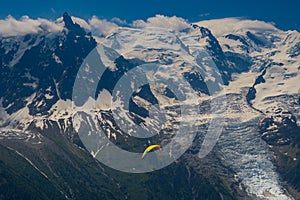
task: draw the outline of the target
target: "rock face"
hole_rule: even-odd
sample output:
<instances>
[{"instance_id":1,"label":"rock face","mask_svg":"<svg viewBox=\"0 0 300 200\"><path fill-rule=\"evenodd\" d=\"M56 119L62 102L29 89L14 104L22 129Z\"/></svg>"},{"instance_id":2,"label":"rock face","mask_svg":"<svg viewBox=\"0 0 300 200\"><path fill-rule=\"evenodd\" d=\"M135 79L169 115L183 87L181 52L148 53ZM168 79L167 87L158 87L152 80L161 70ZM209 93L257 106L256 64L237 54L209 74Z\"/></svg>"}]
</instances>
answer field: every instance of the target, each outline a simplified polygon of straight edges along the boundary
<instances>
[{"instance_id":1,"label":"rock face","mask_svg":"<svg viewBox=\"0 0 300 200\"><path fill-rule=\"evenodd\" d=\"M51 33L47 33L35 35L27 35L22 38L3 38L1 48L3 52L8 52L8 54L4 54L5 61L1 63L1 92L2 104L6 109L7 113L11 114L19 110L27 105L30 115L45 114L58 99L71 99L72 87L78 70L83 60L96 45L95 41L91 35L86 33L78 24L74 24L70 17L65 13L63 17L63 21L65 25L64 29L59 33L55 35L51 35ZM27 98L34 94L33 99L29 102ZM10 43L14 43L13 47Z\"/></svg>"},{"instance_id":2,"label":"rock face","mask_svg":"<svg viewBox=\"0 0 300 200\"><path fill-rule=\"evenodd\" d=\"M296 198L300 191L299 167L299 133L300 104L299 89L299 49L300 33L293 31L285 32L277 29L265 30L251 26L231 32L226 31L222 34L214 35L214 31L202 26L200 22L180 31L174 32L155 28L147 29L140 29L121 27L114 33L101 40L103 46L96 48L97 43L94 37L73 20L68 14L64 13L62 18L55 22L61 29L55 32L42 28L38 33L13 36L0 36L0 149L0 198L18 199L22 198L55 199L204 199L289 199ZM141 86L130 96L129 102L123 102L120 96L113 96L115 88L123 77L139 66L154 64L165 66L158 74L161 78L175 82L174 76L179 75L183 77L197 96L198 118L193 125L198 129L193 143L178 161L160 170L145 174L128 174L110 169L95 159L78 134L85 127L95 132L104 131L110 141L124 149L141 153L149 143L158 143L167 144L171 141L183 115L178 103L180 99L172 89L158 84L148 83ZM226 112L223 116L226 121L221 135L214 149L204 158L200 159L198 155L209 129L213 105L221 97L226 97ZM92 66L85 65L86 74L92 74L86 78L86 87L80 89L79 93L88 94L96 82L94 94L80 100L77 110L72 107L74 102L74 81L86 58L95 52L107 67L100 78ZM127 120L158 134L152 137L144 139L132 137L133 132L125 131L115 118L112 106L104 104L111 100L119 105L128 105L126 112L117 114ZM199 49L205 52L211 60L202 60ZM164 118L157 112L156 108L165 109ZM195 70L192 61L202 67L200 71ZM133 87L133 82L120 88ZM98 109L87 107L92 102ZM214 74L221 77L221 81L217 81ZM184 90L185 94L189 95L190 90ZM214 63L215 69L210 67L210 63ZM101 144L96 151L107 144ZM226 90L226 96L220 92Z\"/></svg>"}]
</instances>

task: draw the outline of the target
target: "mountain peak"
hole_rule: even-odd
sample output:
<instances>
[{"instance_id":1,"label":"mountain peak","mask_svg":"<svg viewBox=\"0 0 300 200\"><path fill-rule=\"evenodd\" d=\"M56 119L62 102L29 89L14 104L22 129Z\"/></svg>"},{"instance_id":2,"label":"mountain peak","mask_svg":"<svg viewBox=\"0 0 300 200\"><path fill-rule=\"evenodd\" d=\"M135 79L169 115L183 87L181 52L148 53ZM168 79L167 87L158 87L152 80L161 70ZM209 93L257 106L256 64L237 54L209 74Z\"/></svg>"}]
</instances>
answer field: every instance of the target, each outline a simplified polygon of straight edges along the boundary
<instances>
[{"instance_id":1,"label":"mountain peak","mask_svg":"<svg viewBox=\"0 0 300 200\"><path fill-rule=\"evenodd\" d=\"M75 28L74 27L75 23L73 21L70 15L66 12L64 12L63 15L63 20L65 24L65 27L69 29Z\"/></svg>"},{"instance_id":2,"label":"mountain peak","mask_svg":"<svg viewBox=\"0 0 300 200\"><path fill-rule=\"evenodd\" d=\"M63 17L68 16L69 16L68 12L65 11L63 14Z\"/></svg>"},{"instance_id":3,"label":"mountain peak","mask_svg":"<svg viewBox=\"0 0 300 200\"><path fill-rule=\"evenodd\" d=\"M65 28L69 30L69 31L78 36L79 35L83 36L87 34L84 29L80 25L73 21L71 16L66 12L64 12L63 15L63 21L65 25Z\"/></svg>"}]
</instances>

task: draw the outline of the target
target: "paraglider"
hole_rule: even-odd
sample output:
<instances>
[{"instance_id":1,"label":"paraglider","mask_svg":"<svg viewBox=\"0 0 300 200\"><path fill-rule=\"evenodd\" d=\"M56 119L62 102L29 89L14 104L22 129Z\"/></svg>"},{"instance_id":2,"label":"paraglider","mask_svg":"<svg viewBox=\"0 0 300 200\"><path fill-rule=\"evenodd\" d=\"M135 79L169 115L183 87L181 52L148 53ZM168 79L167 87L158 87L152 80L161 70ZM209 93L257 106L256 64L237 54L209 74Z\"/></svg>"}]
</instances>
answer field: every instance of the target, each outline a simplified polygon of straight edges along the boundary
<instances>
[{"instance_id":1,"label":"paraglider","mask_svg":"<svg viewBox=\"0 0 300 200\"><path fill-rule=\"evenodd\" d=\"M145 149L142 155L142 160L146 154L154 150L155 149L157 149L162 150L161 146L157 144L155 145L151 145Z\"/></svg>"}]
</instances>

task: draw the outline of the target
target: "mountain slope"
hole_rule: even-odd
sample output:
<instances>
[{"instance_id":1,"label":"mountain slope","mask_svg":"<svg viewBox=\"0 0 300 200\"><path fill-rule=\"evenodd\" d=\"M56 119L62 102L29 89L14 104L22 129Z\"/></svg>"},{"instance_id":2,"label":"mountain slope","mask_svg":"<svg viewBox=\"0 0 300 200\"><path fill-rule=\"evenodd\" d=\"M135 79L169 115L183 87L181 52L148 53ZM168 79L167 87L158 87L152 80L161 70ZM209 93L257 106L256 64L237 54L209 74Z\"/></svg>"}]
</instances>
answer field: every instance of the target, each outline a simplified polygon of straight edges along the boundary
<instances>
[{"instance_id":1,"label":"mountain slope","mask_svg":"<svg viewBox=\"0 0 300 200\"><path fill-rule=\"evenodd\" d=\"M98 199L246 199L292 199L299 195L298 163L299 139L299 48L300 34L295 31L284 32L262 22L250 23L241 21L234 28L222 30L217 22L200 22L175 31L163 29L163 27L119 27L111 34L104 37L97 37L98 46L93 36L74 22L67 12L54 23L61 28L57 31L43 29L38 33L14 36L0 36L1 71L0 88L0 113L1 177L1 194L3 198L18 199L24 197L42 199L46 198L77 199L87 198ZM184 155L171 165L158 171L144 174L128 174L110 169L95 159L98 153L107 143L103 142L93 149L87 146L80 133L82 129L95 136L103 131L111 143L129 151L142 152L149 143L161 143L166 146L173 138L180 122L185 115L198 117L194 122L187 117L186 126L196 127L195 139ZM153 63L163 67L156 71L156 78L180 82L178 77L182 75L191 89L184 87L184 94L190 97L197 95L197 103L191 98L186 98L183 102L199 107L199 113L187 112L178 109L180 97L175 89L151 82L137 87L129 98L129 105L123 110L117 110L128 103L121 99L127 94L114 93L117 86L120 91L125 91L134 85L133 81L120 86L119 82L141 65L151 66ZM222 116L226 121L221 135L215 147L205 158L200 159L198 155L209 129L215 106L211 103L226 98L226 113ZM89 56L96 56L106 67L101 78L99 76L99 66L87 65ZM134 137L136 124L155 135L148 139ZM84 85L74 94L74 83L81 69L86 73ZM137 80L144 76L131 76ZM194 65L199 65L201 70L196 70ZM205 52L206 61L200 52ZM38 187L41 181L44 187ZM74 108L74 103L81 103ZM76 94L81 94L78 100Z\"/></svg>"}]
</instances>

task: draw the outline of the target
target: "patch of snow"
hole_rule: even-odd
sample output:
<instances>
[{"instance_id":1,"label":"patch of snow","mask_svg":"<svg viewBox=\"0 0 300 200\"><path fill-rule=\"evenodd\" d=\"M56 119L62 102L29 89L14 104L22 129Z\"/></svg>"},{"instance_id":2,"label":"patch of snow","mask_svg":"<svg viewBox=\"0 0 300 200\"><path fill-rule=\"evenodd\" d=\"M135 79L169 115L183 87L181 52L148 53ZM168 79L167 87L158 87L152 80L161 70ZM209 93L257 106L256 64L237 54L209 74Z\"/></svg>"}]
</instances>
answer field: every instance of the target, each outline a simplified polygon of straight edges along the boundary
<instances>
[{"instance_id":1,"label":"patch of snow","mask_svg":"<svg viewBox=\"0 0 300 200\"><path fill-rule=\"evenodd\" d=\"M4 99L0 98L0 127L4 125L10 117L10 116L3 107L3 103L2 105L3 100Z\"/></svg>"},{"instance_id":2,"label":"patch of snow","mask_svg":"<svg viewBox=\"0 0 300 200\"><path fill-rule=\"evenodd\" d=\"M54 95L50 95L46 93L45 96L46 99L53 99L54 97Z\"/></svg>"},{"instance_id":3,"label":"patch of snow","mask_svg":"<svg viewBox=\"0 0 300 200\"><path fill-rule=\"evenodd\" d=\"M58 56L54 53L53 52L52 56L56 63L61 64L62 64L62 62Z\"/></svg>"}]
</instances>

